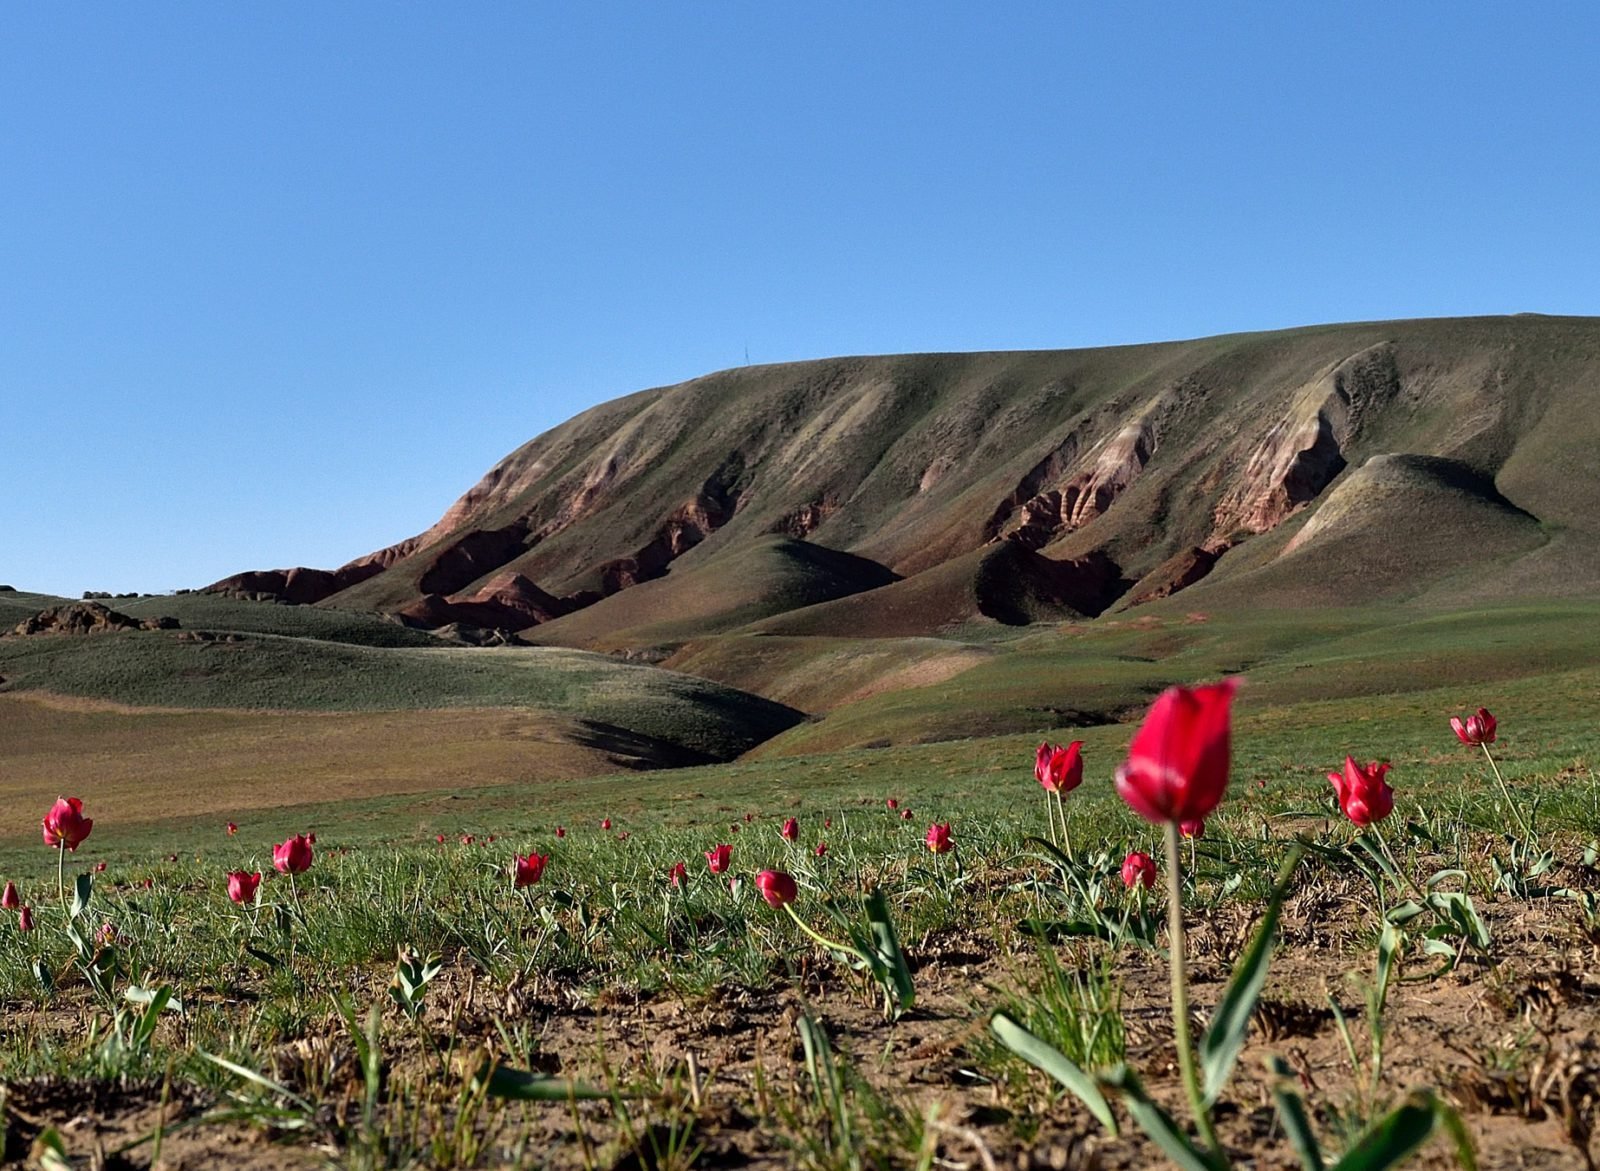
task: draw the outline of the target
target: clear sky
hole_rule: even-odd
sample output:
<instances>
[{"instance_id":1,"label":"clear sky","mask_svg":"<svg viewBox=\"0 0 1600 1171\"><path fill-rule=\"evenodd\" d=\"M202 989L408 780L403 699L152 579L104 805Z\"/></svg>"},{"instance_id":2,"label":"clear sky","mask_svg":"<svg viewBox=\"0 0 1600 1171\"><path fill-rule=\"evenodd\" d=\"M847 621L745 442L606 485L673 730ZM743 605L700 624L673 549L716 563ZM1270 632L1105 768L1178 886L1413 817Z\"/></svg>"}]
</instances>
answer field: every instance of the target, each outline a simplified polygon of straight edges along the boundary
<instances>
[{"instance_id":1,"label":"clear sky","mask_svg":"<svg viewBox=\"0 0 1600 1171\"><path fill-rule=\"evenodd\" d=\"M1592 4L716 2L204 3L4 5L0 24L0 583L65 594L195 586L242 569L335 564L423 529L503 454L590 404L732 365L851 353L1084 346L1358 319L1531 311L1600 315L1600 10Z\"/></svg>"}]
</instances>

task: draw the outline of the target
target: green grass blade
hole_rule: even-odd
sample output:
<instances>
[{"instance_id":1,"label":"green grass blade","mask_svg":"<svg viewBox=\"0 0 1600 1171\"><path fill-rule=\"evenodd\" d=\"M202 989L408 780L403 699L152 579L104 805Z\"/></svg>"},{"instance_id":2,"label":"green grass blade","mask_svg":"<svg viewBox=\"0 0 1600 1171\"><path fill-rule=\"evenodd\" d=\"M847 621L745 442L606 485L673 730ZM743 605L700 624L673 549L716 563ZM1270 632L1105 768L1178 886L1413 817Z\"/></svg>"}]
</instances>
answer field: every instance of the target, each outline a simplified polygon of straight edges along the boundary
<instances>
[{"instance_id":1,"label":"green grass blade","mask_svg":"<svg viewBox=\"0 0 1600 1171\"><path fill-rule=\"evenodd\" d=\"M1095 1079L1055 1048L1039 1038L1004 1013L996 1012L991 1019L989 1028L1002 1045L1022 1059L1053 1078L1078 1098L1113 1138L1119 1134L1118 1124L1109 1104Z\"/></svg>"},{"instance_id":2,"label":"green grass blade","mask_svg":"<svg viewBox=\"0 0 1600 1171\"><path fill-rule=\"evenodd\" d=\"M1200 1043L1200 1053L1204 1076L1204 1099L1207 1106L1214 1104L1230 1076L1248 1031L1249 1023L1264 984L1277 937L1277 927L1283 903L1295 870L1304 854L1302 849L1293 846L1281 867L1264 917L1253 939L1243 955Z\"/></svg>"}]
</instances>

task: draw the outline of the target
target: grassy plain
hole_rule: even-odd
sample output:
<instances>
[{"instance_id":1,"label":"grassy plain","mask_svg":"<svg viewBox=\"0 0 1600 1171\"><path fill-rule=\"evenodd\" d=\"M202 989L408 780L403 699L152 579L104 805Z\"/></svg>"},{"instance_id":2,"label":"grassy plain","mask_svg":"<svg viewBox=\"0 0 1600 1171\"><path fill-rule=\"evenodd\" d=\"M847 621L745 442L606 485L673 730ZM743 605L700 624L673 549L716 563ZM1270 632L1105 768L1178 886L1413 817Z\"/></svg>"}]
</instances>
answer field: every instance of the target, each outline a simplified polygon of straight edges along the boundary
<instances>
[{"instance_id":1,"label":"grassy plain","mask_svg":"<svg viewBox=\"0 0 1600 1171\"><path fill-rule=\"evenodd\" d=\"M1413 938L1387 1013L1388 1062L1369 1070L1359 972L1370 972L1378 919L1373 886L1331 857L1305 864L1285 916L1285 940L1218 1128L1234 1156L1289 1166L1260 1069L1266 1053L1287 1054L1316 1093L1315 1122L1334 1153L1413 1086L1432 1086L1460 1109L1485 1166L1588 1167L1586 1131L1600 1116L1600 1057L1582 1039L1600 1031L1600 986L1587 976L1600 924L1579 895L1600 887L1584 848L1600 831L1593 714L1600 709L1600 604L1558 602L1438 613L1398 608L1102 620L1068 627L968 628L942 640L973 665L945 679L853 700L843 684L815 717L731 764L618 774L602 755L572 755L574 725L516 706L383 711L152 710L18 692L0 696L1 877L18 879L41 921L30 936L0 926L0 1084L7 1086L6 1160L20 1160L51 1126L85 1160L98 1145L144 1167L160 1130L166 1166L295 1166L920 1167L932 1164L1128 1168L1159 1164L1147 1141L1103 1136L1073 1100L992 1041L987 1017L1002 1004L1059 1040L1102 1019L1094 1053L1135 1063L1165 1106L1180 1113L1160 953L1127 938L1031 937L1027 919L1133 913L1114 871L1129 848L1159 854L1156 832L1124 810L1110 784L1137 717L1160 686L1241 672L1231 792L1194 852L1192 965L1199 1013L1208 1015L1256 917L1274 865L1295 833L1335 849L1351 840L1324 777L1346 754L1394 763L1393 849L1410 874L1458 869L1494 940L1441 975ZM103 860L92 915L116 928L121 980L147 988L169 983L185 1002L141 1047L107 1049L115 1018L71 965L37 820L58 790L84 796L97 825L69 869ZM917 1008L894 1023L882 1018L873 987L755 898L747 880L770 865L800 878L802 919L828 933L870 887L886 892L916 982ZM1084 740L1088 777L1067 803L1089 902L1061 884L1033 836L1046 826L1031 755L1039 738ZM1454 740L1446 721L1482 703L1502 718L1498 756L1519 810L1534 821L1555 868L1535 884L1506 831L1515 821L1479 756ZM296 887L269 877L259 917L227 902L221 879L230 868L270 871L270 845L301 829L318 833L317 861ZM593 1102L520 1103L489 1095L473 1076L484 1059L632 1095ZM398 946L438 953L444 965L418 1022L386 997ZM762 683L798 677L849 648L786 643ZM526 896L509 888L511 852L549 852L551 868ZM702 851L731 842L740 896L707 873ZM953 824L957 854L936 860L920 844L931 821ZM804 1016L823 1022L832 1055L807 1058L796 1029ZM360 1059L370 1005L380 1004L375 1082ZM698 650L736 664L742 635ZM688 889L675 893L665 875L677 860L689 864ZM1450 1146L1436 1140L1421 1163L1450 1165ZM37 958L60 977L47 994L32 967ZM776 833L787 816L801 823L797 846ZM1348 1056L1330 1000L1356 1035ZM272 1084L231 1072L202 1055L215 1054Z\"/></svg>"}]
</instances>

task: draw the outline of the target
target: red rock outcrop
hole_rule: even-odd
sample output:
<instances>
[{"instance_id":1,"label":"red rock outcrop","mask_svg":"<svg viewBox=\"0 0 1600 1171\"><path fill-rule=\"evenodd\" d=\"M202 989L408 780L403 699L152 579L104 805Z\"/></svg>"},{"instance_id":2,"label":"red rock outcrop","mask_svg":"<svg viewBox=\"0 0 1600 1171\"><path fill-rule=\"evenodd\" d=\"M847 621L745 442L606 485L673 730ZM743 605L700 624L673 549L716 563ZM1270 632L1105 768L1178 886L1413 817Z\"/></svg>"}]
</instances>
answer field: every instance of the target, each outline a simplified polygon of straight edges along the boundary
<instances>
[{"instance_id":1,"label":"red rock outcrop","mask_svg":"<svg viewBox=\"0 0 1600 1171\"><path fill-rule=\"evenodd\" d=\"M1128 605L1135 606L1170 596L1196 583L1208 575L1226 550L1226 547L1209 548L1193 546L1166 560L1135 584Z\"/></svg>"},{"instance_id":2,"label":"red rock outcrop","mask_svg":"<svg viewBox=\"0 0 1600 1171\"><path fill-rule=\"evenodd\" d=\"M201 592L240 597L252 600L273 600L304 605L314 604L346 588L381 572L384 565L364 558L362 562L333 571L302 567L281 570L251 571L230 576L203 588Z\"/></svg>"}]
</instances>

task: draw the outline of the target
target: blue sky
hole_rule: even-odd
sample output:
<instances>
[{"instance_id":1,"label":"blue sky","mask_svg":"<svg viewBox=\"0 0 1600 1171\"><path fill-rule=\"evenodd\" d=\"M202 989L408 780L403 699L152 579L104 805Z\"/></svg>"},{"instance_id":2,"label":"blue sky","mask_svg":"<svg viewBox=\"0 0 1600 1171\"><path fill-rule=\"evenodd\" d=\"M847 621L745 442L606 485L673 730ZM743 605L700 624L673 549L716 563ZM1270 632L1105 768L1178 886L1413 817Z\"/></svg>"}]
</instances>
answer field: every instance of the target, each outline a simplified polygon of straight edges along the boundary
<instances>
[{"instance_id":1,"label":"blue sky","mask_svg":"<svg viewBox=\"0 0 1600 1171\"><path fill-rule=\"evenodd\" d=\"M335 564L423 529L501 455L594 402L733 365L847 353L1083 346L1357 319L1515 312L1600 314L1600 11L1587 4L1215 4L651 3L274 3L6 6L0 20L0 583L61 593L195 586L245 568Z\"/></svg>"}]
</instances>

